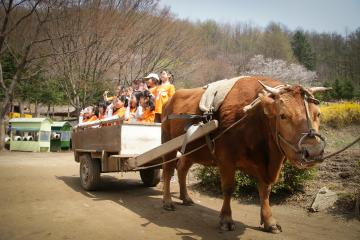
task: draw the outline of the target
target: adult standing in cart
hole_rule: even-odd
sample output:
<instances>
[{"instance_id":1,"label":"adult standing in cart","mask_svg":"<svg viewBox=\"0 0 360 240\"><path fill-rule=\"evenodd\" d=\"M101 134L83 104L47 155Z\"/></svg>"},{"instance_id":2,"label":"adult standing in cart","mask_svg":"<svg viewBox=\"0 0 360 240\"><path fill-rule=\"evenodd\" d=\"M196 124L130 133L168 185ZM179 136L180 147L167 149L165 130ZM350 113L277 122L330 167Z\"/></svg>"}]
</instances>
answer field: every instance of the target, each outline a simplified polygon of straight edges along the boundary
<instances>
[{"instance_id":1,"label":"adult standing in cart","mask_svg":"<svg viewBox=\"0 0 360 240\"><path fill-rule=\"evenodd\" d=\"M170 79L172 79L172 75L170 71L166 70L162 70L160 74L160 78L161 84L156 88L155 105L155 122L161 122L161 118L162 110L163 107L169 99L169 98L173 96L175 92L175 87L174 85L170 83Z\"/></svg>"},{"instance_id":2,"label":"adult standing in cart","mask_svg":"<svg viewBox=\"0 0 360 240\"><path fill-rule=\"evenodd\" d=\"M149 90L154 99L155 99L156 95L157 88L159 84L160 79L159 78L158 74L154 73L150 73L145 77L144 78L146 82L148 90Z\"/></svg>"}]
</instances>

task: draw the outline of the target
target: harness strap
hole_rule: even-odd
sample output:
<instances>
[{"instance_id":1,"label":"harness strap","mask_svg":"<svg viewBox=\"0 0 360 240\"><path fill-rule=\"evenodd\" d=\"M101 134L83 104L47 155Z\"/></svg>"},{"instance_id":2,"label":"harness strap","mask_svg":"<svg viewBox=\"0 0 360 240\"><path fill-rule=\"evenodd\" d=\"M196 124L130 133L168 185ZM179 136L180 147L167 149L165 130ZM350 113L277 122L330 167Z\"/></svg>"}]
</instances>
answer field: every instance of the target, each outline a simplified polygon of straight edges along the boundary
<instances>
[{"instance_id":1,"label":"harness strap","mask_svg":"<svg viewBox=\"0 0 360 240\"><path fill-rule=\"evenodd\" d=\"M215 157L216 157L215 152L215 143L214 139L211 138L210 134L208 134L205 136L205 140L208 148L211 154Z\"/></svg>"},{"instance_id":2,"label":"harness strap","mask_svg":"<svg viewBox=\"0 0 360 240\"><path fill-rule=\"evenodd\" d=\"M280 116L280 105L279 100L280 102L278 95L275 99L276 115L275 132L275 137L276 143L281 153L286 157L285 151L283 149L280 144L279 138L280 139L284 141L285 139L284 140L280 134L279 134ZM289 145L292 147L293 147L290 143ZM286 142L287 144L287 141Z\"/></svg>"},{"instance_id":3,"label":"harness strap","mask_svg":"<svg viewBox=\"0 0 360 240\"><path fill-rule=\"evenodd\" d=\"M163 122L168 120L179 119L197 119L202 120L207 122L207 121L212 119L212 117L210 118L210 114L199 115L197 114L190 114L183 113L179 114L173 114L167 115L164 117ZM211 115L212 116L212 113Z\"/></svg>"},{"instance_id":4,"label":"harness strap","mask_svg":"<svg viewBox=\"0 0 360 240\"><path fill-rule=\"evenodd\" d=\"M279 134L278 133L278 138L283 142L295 152L298 153L299 151L300 150L295 147L284 138ZM279 144L279 148L282 150L280 151L284 152L281 146ZM284 153L283 153L284 155L285 157L286 155Z\"/></svg>"},{"instance_id":5,"label":"harness strap","mask_svg":"<svg viewBox=\"0 0 360 240\"><path fill-rule=\"evenodd\" d=\"M314 131L311 119L309 112L308 97L305 93L304 97L304 101L305 111L307 122L308 128L311 134Z\"/></svg>"}]
</instances>

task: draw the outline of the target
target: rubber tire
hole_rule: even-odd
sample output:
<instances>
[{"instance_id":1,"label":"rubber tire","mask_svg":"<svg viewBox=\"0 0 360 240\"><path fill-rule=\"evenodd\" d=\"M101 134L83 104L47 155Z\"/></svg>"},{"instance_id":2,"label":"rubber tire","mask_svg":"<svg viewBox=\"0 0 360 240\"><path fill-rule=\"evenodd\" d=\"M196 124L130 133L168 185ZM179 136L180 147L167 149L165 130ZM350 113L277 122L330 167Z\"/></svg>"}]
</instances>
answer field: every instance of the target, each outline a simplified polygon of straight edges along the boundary
<instances>
[{"instance_id":1,"label":"rubber tire","mask_svg":"<svg viewBox=\"0 0 360 240\"><path fill-rule=\"evenodd\" d=\"M81 185L85 190L90 191L96 190L100 184L100 174L101 170L99 161L96 159L92 159L90 155L88 154L83 154L79 157L80 161L80 179ZM88 171L87 175L89 176L84 176L85 172L86 167Z\"/></svg>"},{"instance_id":2,"label":"rubber tire","mask_svg":"<svg viewBox=\"0 0 360 240\"><path fill-rule=\"evenodd\" d=\"M144 186L149 187L155 187L160 181L160 169L155 169L151 168L151 169L140 170L140 176L143 182Z\"/></svg>"}]
</instances>

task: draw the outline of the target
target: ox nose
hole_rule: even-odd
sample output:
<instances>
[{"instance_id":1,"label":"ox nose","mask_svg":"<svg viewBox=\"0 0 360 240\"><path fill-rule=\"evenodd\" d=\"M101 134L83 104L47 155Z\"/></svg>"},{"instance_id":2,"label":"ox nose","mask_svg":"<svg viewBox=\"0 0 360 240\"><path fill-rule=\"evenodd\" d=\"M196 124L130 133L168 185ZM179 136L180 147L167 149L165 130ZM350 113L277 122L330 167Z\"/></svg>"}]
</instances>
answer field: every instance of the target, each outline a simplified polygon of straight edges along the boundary
<instances>
[{"instance_id":1,"label":"ox nose","mask_svg":"<svg viewBox=\"0 0 360 240\"><path fill-rule=\"evenodd\" d=\"M310 156L309 152L306 148L305 150L304 148L303 155L305 158L309 158Z\"/></svg>"},{"instance_id":2,"label":"ox nose","mask_svg":"<svg viewBox=\"0 0 360 240\"><path fill-rule=\"evenodd\" d=\"M298 144L299 149L302 149L302 153L304 158L312 159L313 158L318 158L322 156L323 155L326 143L324 138L319 134L314 131L310 131L310 132L304 135L300 140Z\"/></svg>"},{"instance_id":3,"label":"ox nose","mask_svg":"<svg viewBox=\"0 0 360 240\"><path fill-rule=\"evenodd\" d=\"M309 158L309 159L313 158L317 158L323 155L324 153L324 146L321 144L320 144L316 146L310 146L312 147L306 146L308 147L303 148L303 154L304 158Z\"/></svg>"}]
</instances>

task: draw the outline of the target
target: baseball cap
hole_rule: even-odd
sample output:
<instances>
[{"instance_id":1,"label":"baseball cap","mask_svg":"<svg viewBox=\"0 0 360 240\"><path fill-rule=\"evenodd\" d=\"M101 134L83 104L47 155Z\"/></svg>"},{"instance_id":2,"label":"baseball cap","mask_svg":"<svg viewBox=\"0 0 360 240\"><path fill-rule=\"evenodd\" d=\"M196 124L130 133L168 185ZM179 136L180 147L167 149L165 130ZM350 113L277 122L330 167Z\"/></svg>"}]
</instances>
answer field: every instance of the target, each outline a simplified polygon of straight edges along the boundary
<instances>
[{"instance_id":1,"label":"baseball cap","mask_svg":"<svg viewBox=\"0 0 360 240\"><path fill-rule=\"evenodd\" d=\"M143 78L147 79L154 78L158 80L159 80L159 78L158 74L154 73L151 73L149 74L145 77Z\"/></svg>"}]
</instances>

